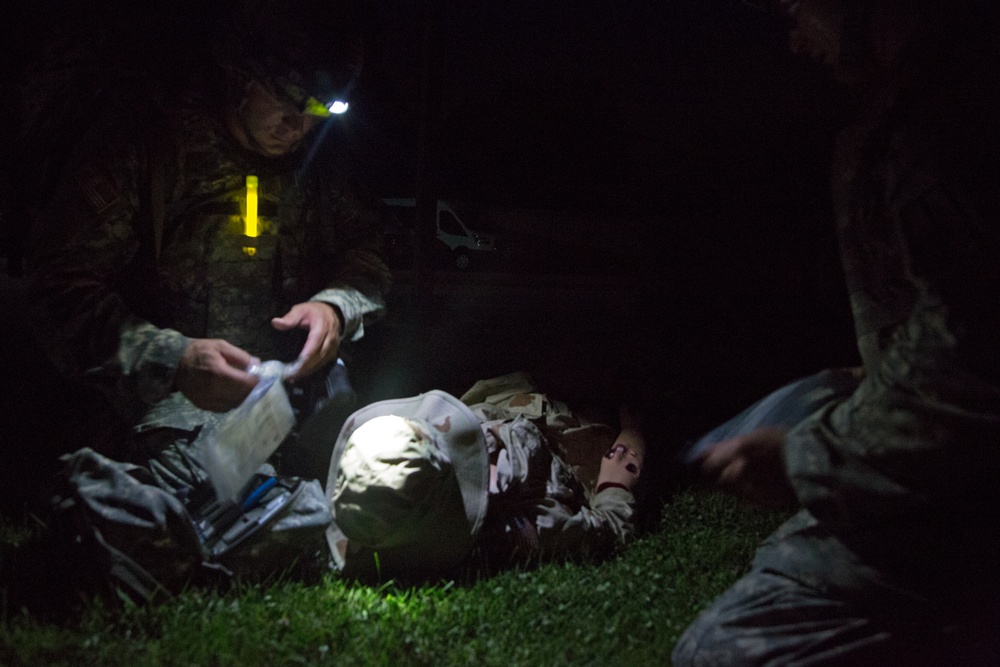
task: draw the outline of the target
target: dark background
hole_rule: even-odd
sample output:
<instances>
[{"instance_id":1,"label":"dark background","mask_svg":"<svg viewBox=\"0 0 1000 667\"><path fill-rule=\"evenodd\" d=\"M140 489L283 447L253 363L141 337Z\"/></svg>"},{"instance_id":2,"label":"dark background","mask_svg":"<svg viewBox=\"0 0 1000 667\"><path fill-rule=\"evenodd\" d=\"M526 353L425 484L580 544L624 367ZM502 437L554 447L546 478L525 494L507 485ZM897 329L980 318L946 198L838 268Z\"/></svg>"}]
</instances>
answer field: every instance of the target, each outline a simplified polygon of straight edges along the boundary
<instances>
[{"instance_id":1,"label":"dark background","mask_svg":"<svg viewBox=\"0 0 1000 667\"><path fill-rule=\"evenodd\" d=\"M784 22L736 0L636 1L625 6L610 1L469 3L369 0L365 63L352 107L342 129L372 188L382 196L414 196L418 174L429 175L439 196L506 206L668 215L661 228L670 236L712 211L736 214L773 209L771 226L787 224L779 211L812 213L826 205L827 157L840 116L830 84L818 66L787 52ZM123 36L118 56L165 70L184 68L184 57L197 58L210 38L211 2L51 1L10 5L4 22L4 142L16 124L16 91L11 83L52 26L107 27ZM711 223L700 222L701 237L711 232ZM726 236L739 232L726 223Z\"/></svg>"},{"instance_id":2,"label":"dark background","mask_svg":"<svg viewBox=\"0 0 1000 667\"><path fill-rule=\"evenodd\" d=\"M423 188L441 198L465 199L496 207L541 209L581 223L574 239L543 228L545 260L536 262L526 238L514 248L530 261L508 267L510 273L541 276L522 288L507 274L498 275L507 295L445 301L451 306L421 325L434 331L429 341L458 336L456 341L423 348L429 369L415 374L456 392L478 377L527 366L557 392L600 401L603 390L619 395L641 393L657 413L682 410L691 432L718 420L781 383L826 366L857 363L831 217L828 180L833 143L847 111L823 68L788 51L786 22L735 0L652 2L514 2L501 3L381 3L359 102L345 120L348 139L374 188L383 196L413 196ZM399 341L414 333L389 326L372 333ZM394 308L437 308L406 296ZM452 277L437 275L437 292L445 295ZM402 394L423 389L403 383Z\"/></svg>"},{"instance_id":3,"label":"dark background","mask_svg":"<svg viewBox=\"0 0 1000 667\"><path fill-rule=\"evenodd\" d=\"M546 255L514 256L510 263L462 276L438 270L420 280L402 273L390 300L390 317L357 345L355 383L366 400L437 388L459 393L480 377L527 369L551 392L584 402L607 403L622 397L646 403L651 414L693 434L784 382L827 366L857 363L833 230L828 189L831 150L844 115L837 92L820 67L788 52L785 23L736 0L535 1L507 0L503 3L383 0L370 3L365 64L350 111L335 135L335 147L350 150L368 186L379 196L433 196L474 201L497 210L528 209L589 222L554 242L542 215L536 231ZM126 26L122 53L169 63L197 57L206 43L207 3L23 2L6 8L0 149L8 151L17 122L15 79L49 25L68 16L84 16L82 23ZM5 350L21 370L32 365L19 351L16 283L7 279ZM518 238L522 254L530 247L530 237Z\"/></svg>"}]
</instances>

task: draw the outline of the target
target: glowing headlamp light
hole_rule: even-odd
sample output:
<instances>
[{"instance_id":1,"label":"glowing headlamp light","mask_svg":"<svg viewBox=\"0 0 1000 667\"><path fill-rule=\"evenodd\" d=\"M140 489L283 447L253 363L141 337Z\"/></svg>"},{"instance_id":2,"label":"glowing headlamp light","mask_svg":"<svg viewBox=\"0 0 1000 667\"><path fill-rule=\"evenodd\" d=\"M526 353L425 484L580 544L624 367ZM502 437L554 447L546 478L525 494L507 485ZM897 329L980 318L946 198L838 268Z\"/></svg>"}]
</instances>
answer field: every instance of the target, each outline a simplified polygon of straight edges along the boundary
<instances>
[{"instance_id":1,"label":"glowing headlamp light","mask_svg":"<svg viewBox=\"0 0 1000 667\"><path fill-rule=\"evenodd\" d=\"M306 101L303 113L324 118L345 113L349 106L348 102L341 100L334 100L327 104L325 104L314 97L310 97Z\"/></svg>"}]
</instances>

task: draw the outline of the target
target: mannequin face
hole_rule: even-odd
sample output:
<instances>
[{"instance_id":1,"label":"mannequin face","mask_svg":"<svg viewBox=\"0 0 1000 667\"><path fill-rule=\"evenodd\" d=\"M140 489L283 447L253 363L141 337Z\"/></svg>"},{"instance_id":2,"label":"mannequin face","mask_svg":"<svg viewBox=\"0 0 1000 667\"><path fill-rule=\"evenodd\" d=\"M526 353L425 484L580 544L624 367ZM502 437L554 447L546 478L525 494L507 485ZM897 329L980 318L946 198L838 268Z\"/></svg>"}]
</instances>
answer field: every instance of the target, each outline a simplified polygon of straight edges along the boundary
<instances>
[{"instance_id":1,"label":"mannequin face","mask_svg":"<svg viewBox=\"0 0 1000 667\"><path fill-rule=\"evenodd\" d=\"M248 84L243 101L230 117L228 125L235 138L246 148L270 157L276 157L286 155L296 150L302 141L319 120L316 116L304 114L289 102L277 99L266 88L255 81Z\"/></svg>"}]
</instances>

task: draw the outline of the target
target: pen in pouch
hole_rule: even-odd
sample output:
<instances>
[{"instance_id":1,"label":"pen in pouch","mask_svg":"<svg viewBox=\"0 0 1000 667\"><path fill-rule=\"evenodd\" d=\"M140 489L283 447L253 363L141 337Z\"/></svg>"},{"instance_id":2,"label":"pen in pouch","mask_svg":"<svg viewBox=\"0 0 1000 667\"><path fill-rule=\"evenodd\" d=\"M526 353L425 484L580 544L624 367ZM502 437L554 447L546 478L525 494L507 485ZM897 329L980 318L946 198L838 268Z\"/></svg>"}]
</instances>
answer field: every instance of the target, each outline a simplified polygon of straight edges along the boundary
<instances>
[{"instance_id":1,"label":"pen in pouch","mask_svg":"<svg viewBox=\"0 0 1000 667\"><path fill-rule=\"evenodd\" d=\"M240 506L243 511L247 510L255 506L267 492L277 484L277 477L269 477L254 489L242 502Z\"/></svg>"},{"instance_id":2,"label":"pen in pouch","mask_svg":"<svg viewBox=\"0 0 1000 667\"><path fill-rule=\"evenodd\" d=\"M228 535L223 538L223 544L214 547L213 552L216 556L227 548L233 547L252 531L256 527L263 526L292 499L293 493L285 492L274 498L267 504L259 517L255 520L248 520L244 517L245 523L231 535Z\"/></svg>"}]
</instances>

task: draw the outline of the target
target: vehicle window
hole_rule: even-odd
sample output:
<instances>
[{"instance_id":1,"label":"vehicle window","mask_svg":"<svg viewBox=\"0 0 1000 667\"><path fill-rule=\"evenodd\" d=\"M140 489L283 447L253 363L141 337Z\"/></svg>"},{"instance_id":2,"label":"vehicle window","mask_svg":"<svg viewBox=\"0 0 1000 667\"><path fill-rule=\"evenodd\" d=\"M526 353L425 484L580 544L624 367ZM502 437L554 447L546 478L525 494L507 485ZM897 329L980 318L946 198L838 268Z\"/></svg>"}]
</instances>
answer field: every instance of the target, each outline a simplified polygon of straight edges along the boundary
<instances>
[{"instance_id":1,"label":"vehicle window","mask_svg":"<svg viewBox=\"0 0 1000 667\"><path fill-rule=\"evenodd\" d=\"M439 228L445 233L460 236L465 236L465 231L454 215L447 211L439 211Z\"/></svg>"},{"instance_id":2,"label":"vehicle window","mask_svg":"<svg viewBox=\"0 0 1000 667\"><path fill-rule=\"evenodd\" d=\"M415 207L400 207L394 206L390 208L401 226L406 229L413 229L415 225L416 211Z\"/></svg>"},{"instance_id":3,"label":"vehicle window","mask_svg":"<svg viewBox=\"0 0 1000 667\"><path fill-rule=\"evenodd\" d=\"M481 208L477 206L466 204L459 204L452 202L451 207L464 223L467 228L471 230L495 233L499 232L496 225L489 214L488 214Z\"/></svg>"}]
</instances>

